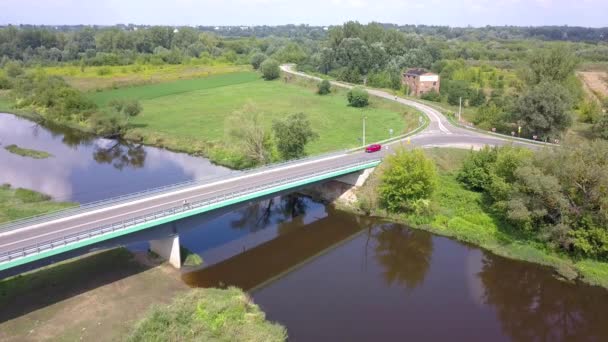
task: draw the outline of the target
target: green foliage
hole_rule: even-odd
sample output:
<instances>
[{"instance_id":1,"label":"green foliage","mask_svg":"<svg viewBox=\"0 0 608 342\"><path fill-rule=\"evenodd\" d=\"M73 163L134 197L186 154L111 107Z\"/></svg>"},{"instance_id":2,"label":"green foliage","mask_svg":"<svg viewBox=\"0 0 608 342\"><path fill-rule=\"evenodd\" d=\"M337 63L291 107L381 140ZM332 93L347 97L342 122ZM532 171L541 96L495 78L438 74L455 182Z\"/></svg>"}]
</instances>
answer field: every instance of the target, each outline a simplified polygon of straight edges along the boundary
<instances>
[{"instance_id":1,"label":"green foliage","mask_svg":"<svg viewBox=\"0 0 608 342\"><path fill-rule=\"evenodd\" d=\"M4 67L4 71L7 77L14 78L23 74L24 72L19 62L8 62Z\"/></svg>"},{"instance_id":2,"label":"green foliage","mask_svg":"<svg viewBox=\"0 0 608 342\"><path fill-rule=\"evenodd\" d=\"M278 120L273 122L273 129L275 138L277 141L277 148L283 159L286 160L298 158L305 156L305 147L307 143L319 137L317 133L312 128L309 120L306 114L302 113L298 113L289 116L283 120Z\"/></svg>"},{"instance_id":3,"label":"green foliage","mask_svg":"<svg viewBox=\"0 0 608 342\"><path fill-rule=\"evenodd\" d=\"M580 103L578 112L579 116L579 121L587 123L596 123L599 119L602 113L601 109L597 102L593 99L586 99Z\"/></svg>"},{"instance_id":4,"label":"green foliage","mask_svg":"<svg viewBox=\"0 0 608 342\"><path fill-rule=\"evenodd\" d=\"M280 75L280 71L279 64L276 60L269 58L268 57L260 66L260 70L264 79L267 80L273 80L279 77Z\"/></svg>"},{"instance_id":5,"label":"green foliage","mask_svg":"<svg viewBox=\"0 0 608 342\"><path fill-rule=\"evenodd\" d=\"M421 95L421 99L429 101L437 102L441 102L441 96L438 92L433 89L431 91L424 93Z\"/></svg>"},{"instance_id":6,"label":"green foliage","mask_svg":"<svg viewBox=\"0 0 608 342\"><path fill-rule=\"evenodd\" d=\"M454 105L459 105L462 98L463 106L471 94L471 90L468 83L464 81L451 81L449 82L443 82L443 87L447 93L447 100L449 104Z\"/></svg>"},{"instance_id":7,"label":"green foliage","mask_svg":"<svg viewBox=\"0 0 608 342\"><path fill-rule=\"evenodd\" d=\"M469 105L477 107L485 104L486 102L486 97L484 92L483 89L477 89L479 90L473 92L469 100Z\"/></svg>"},{"instance_id":8,"label":"green foliage","mask_svg":"<svg viewBox=\"0 0 608 342\"><path fill-rule=\"evenodd\" d=\"M131 117L135 117L142 112L143 108L140 103L137 99L115 99L108 104L118 113L124 115L127 120Z\"/></svg>"},{"instance_id":9,"label":"green foliage","mask_svg":"<svg viewBox=\"0 0 608 342\"><path fill-rule=\"evenodd\" d=\"M233 287L228 289L196 289L175 299L170 305L163 307L155 307L147 313L146 317L138 323L128 341L166 341L171 340L178 341L284 341L287 337L286 330L282 326L266 321L264 313L251 300L248 296L239 289Z\"/></svg>"},{"instance_id":10,"label":"green foliage","mask_svg":"<svg viewBox=\"0 0 608 342\"><path fill-rule=\"evenodd\" d=\"M533 154L527 150L512 147L486 148L477 154L473 153L465 160L457 178L471 189L484 191L493 204L493 208L515 227L565 251L584 256L608 260L608 161L608 142L596 141L555 149L549 149Z\"/></svg>"},{"instance_id":11,"label":"green foliage","mask_svg":"<svg viewBox=\"0 0 608 342\"><path fill-rule=\"evenodd\" d=\"M437 186L437 176L435 166L432 160L427 159L422 151L417 149L412 151L408 151L404 149L398 149L394 155L391 155L384 160L384 170L379 188L379 195L382 205L391 212L403 211L416 211L428 206L428 200Z\"/></svg>"},{"instance_id":12,"label":"green foliage","mask_svg":"<svg viewBox=\"0 0 608 342\"><path fill-rule=\"evenodd\" d=\"M594 132L600 137L604 139L608 140L608 113L603 113L599 118L593 127Z\"/></svg>"},{"instance_id":13,"label":"green foliage","mask_svg":"<svg viewBox=\"0 0 608 342\"><path fill-rule=\"evenodd\" d=\"M355 107L364 107L368 105L369 103L369 94L364 88L357 86L349 90L347 94L347 98L350 106Z\"/></svg>"},{"instance_id":14,"label":"green foliage","mask_svg":"<svg viewBox=\"0 0 608 342\"><path fill-rule=\"evenodd\" d=\"M51 118L65 119L69 119L73 116L80 120L84 120L89 117L92 112L96 107L94 103L81 93L70 86L60 77L54 76L47 76L43 74L31 74L17 79L12 90L13 96L17 99L16 108L30 108L38 112Z\"/></svg>"},{"instance_id":15,"label":"green foliage","mask_svg":"<svg viewBox=\"0 0 608 342\"><path fill-rule=\"evenodd\" d=\"M251 58L250 62L253 68L257 70L258 69L259 69L261 65L267 58L267 57L265 54L261 53L255 53Z\"/></svg>"},{"instance_id":16,"label":"green foliage","mask_svg":"<svg viewBox=\"0 0 608 342\"><path fill-rule=\"evenodd\" d=\"M238 145L243 155L252 160L254 164L263 164L267 163L271 160L272 144L271 135L264 126L264 118L259 109L253 103L248 103L240 110L235 112L228 120L227 126L229 130L229 135Z\"/></svg>"},{"instance_id":17,"label":"green foliage","mask_svg":"<svg viewBox=\"0 0 608 342\"><path fill-rule=\"evenodd\" d=\"M12 88L12 83L11 81L7 76L0 74L0 90L4 90Z\"/></svg>"},{"instance_id":18,"label":"green foliage","mask_svg":"<svg viewBox=\"0 0 608 342\"><path fill-rule=\"evenodd\" d=\"M536 51L531 57L528 64L531 71L531 79L530 80L532 84L537 84L545 82L555 82L559 83L563 82L574 73L575 68L579 63L579 61L569 48L554 48L546 51Z\"/></svg>"},{"instance_id":19,"label":"green foliage","mask_svg":"<svg viewBox=\"0 0 608 342\"><path fill-rule=\"evenodd\" d=\"M518 102L516 103L514 116L517 121L522 123L523 129L528 135L537 135L541 137L557 137L571 125L572 121L571 115L572 101L571 97L564 87L556 83L543 82L533 87L521 96Z\"/></svg>"},{"instance_id":20,"label":"green foliage","mask_svg":"<svg viewBox=\"0 0 608 342\"><path fill-rule=\"evenodd\" d=\"M479 152L471 151L467 158L463 162L463 164L457 176L458 180L470 189L476 191L482 191L488 189L492 180L491 174L493 165L496 161L498 153L498 149L488 146L484 146Z\"/></svg>"},{"instance_id":21,"label":"green foliage","mask_svg":"<svg viewBox=\"0 0 608 342\"><path fill-rule=\"evenodd\" d=\"M327 80L325 79L318 83L318 89L317 93L320 95L325 95L330 93L331 91L331 83Z\"/></svg>"},{"instance_id":22,"label":"green foliage","mask_svg":"<svg viewBox=\"0 0 608 342\"><path fill-rule=\"evenodd\" d=\"M478 108L476 117L473 122L479 127L483 129L500 128L504 125L506 121L504 109L500 107L494 102L490 102L483 105Z\"/></svg>"}]
</instances>

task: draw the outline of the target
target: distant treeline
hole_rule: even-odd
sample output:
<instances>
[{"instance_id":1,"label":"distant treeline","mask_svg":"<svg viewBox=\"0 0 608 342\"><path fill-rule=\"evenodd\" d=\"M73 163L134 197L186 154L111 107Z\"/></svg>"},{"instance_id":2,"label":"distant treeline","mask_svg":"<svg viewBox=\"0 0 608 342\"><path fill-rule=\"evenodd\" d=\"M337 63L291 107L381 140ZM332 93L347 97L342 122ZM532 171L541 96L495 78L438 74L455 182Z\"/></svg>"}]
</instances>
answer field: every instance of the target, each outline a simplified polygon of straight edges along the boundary
<instances>
[{"instance_id":1,"label":"distant treeline","mask_svg":"<svg viewBox=\"0 0 608 342\"><path fill-rule=\"evenodd\" d=\"M571 26L501 26L469 27L459 27L424 25L401 25L386 23L378 23L386 29L394 29L402 32L453 39L478 40L507 39L536 39L554 41L589 42L608 42L608 27L598 28ZM314 26L302 24L298 25L291 24L272 26L263 25L253 26L199 26L191 27L200 32L213 32L224 37L264 37L275 36L293 38L301 37L302 38L321 39L325 38L327 30L334 26ZM111 28L116 28L124 30L135 30L151 28L150 25L119 24L114 26L90 25L62 25L58 26L38 25L14 25L21 29L45 29L60 32L73 32L91 28L95 30L103 30ZM0 29L9 27L0 25ZM177 30L185 27L176 26Z\"/></svg>"}]
</instances>

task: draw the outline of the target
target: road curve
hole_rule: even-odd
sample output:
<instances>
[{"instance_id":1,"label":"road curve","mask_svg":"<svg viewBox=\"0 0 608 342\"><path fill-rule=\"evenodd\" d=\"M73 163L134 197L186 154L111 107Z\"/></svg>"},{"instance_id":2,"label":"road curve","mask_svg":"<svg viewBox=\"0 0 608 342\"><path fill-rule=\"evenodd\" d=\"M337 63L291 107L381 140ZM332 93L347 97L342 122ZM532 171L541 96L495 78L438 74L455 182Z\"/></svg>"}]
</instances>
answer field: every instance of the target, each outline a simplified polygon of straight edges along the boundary
<instances>
[{"instance_id":1,"label":"road curve","mask_svg":"<svg viewBox=\"0 0 608 342\"><path fill-rule=\"evenodd\" d=\"M499 137L495 135L481 133L454 126L450 122L441 112L429 106L419 102L399 97L385 91L371 88L366 88L369 94L378 97L397 102L416 109L425 114L429 120L429 124L425 129L409 138L411 144L422 147L443 147L464 148L468 149L473 148L478 149L485 145L490 145L495 146L500 145L511 144L534 149L540 148L540 145L519 140L513 140ZM320 81L323 79L296 71L293 64L285 64L280 66L283 72L305 78ZM346 83L335 81L329 81L335 86L349 89L354 86ZM402 141L397 141L390 144L398 144Z\"/></svg>"}]
</instances>

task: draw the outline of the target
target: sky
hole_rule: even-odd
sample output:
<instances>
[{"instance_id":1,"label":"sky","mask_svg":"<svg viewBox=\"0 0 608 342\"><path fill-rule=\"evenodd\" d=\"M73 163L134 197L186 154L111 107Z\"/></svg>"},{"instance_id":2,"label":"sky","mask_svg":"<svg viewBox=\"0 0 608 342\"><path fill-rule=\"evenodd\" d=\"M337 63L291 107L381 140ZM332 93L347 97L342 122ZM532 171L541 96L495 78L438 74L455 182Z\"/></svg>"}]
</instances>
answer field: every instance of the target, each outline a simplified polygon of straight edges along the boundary
<instances>
[{"instance_id":1,"label":"sky","mask_svg":"<svg viewBox=\"0 0 608 342\"><path fill-rule=\"evenodd\" d=\"M271 25L290 24L335 25L351 20L367 23L373 21L386 23L461 26L510 25L525 26L560 25L596 27L608 27L608 0L0 0L0 24L45 24L49 25L72 24L86 24L109 25L123 23L167 25Z\"/></svg>"}]
</instances>

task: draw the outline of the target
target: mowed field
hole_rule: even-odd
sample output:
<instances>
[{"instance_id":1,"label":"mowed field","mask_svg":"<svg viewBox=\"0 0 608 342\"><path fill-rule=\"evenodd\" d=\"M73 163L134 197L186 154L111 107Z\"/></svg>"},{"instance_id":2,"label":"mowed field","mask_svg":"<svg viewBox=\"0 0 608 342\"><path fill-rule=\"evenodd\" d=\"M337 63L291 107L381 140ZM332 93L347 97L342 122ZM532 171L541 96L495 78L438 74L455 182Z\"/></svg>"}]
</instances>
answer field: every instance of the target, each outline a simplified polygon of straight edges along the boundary
<instances>
[{"instance_id":1,"label":"mowed field","mask_svg":"<svg viewBox=\"0 0 608 342\"><path fill-rule=\"evenodd\" d=\"M129 135L142 137L145 142L187 152L199 152L210 155L204 144L229 148L233 145L227 135L227 123L231 115L249 105L257 109L263 116L263 122L270 129L274 120L283 118L292 113L303 112L308 114L314 129L321 136L306 148L312 154L358 146L362 132L362 118L366 116L367 142L377 141L388 138L390 128L397 135L417 127L419 114L414 110L389 101L372 98L370 106L361 109L348 106L345 91L334 91L331 95L323 96L316 95L314 84L286 83L282 80L265 81L255 72L238 72L189 80L185 80L92 93L91 98L103 109L112 99L139 99L144 109L139 116L131 119L131 124L135 127Z\"/></svg>"}]
</instances>

